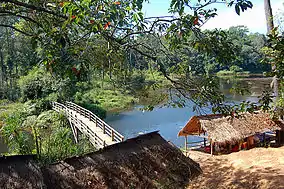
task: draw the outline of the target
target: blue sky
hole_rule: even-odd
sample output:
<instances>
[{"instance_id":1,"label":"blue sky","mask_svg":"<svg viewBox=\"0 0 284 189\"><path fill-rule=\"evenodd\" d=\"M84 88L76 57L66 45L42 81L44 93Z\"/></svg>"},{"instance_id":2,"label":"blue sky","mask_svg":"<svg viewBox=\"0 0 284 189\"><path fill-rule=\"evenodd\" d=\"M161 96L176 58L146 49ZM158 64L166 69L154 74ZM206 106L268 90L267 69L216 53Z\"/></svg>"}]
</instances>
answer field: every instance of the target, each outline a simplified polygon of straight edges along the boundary
<instances>
[{"instance_id":1,"label":"blue sky","mask_svg":"<svg viewBox=\"0 0 284 189\"><path fill-rule=\"evenodd\" d=\"M213 5L218 9L218 16L208 21L202 28L205 29L211 29L218 28L227 29L232 26L240 25L244 25L248 27L251 32L257 32L265 34L266 32L266 23L265 19L264 10L263 0L251 0L254 5L252 9L240 14L242 16L238 16L235 12L234 7L229 8L224 4L217 4ZM168 9L170 4L170 0L150 0L150 3L145 3L143 9L143 13L144 11L146 17L159 16L163 15L168 15ZM272 8L274 16L275 15L282 10L284 13L284 0L271 0Z\"/></svg>"}]
</instances>

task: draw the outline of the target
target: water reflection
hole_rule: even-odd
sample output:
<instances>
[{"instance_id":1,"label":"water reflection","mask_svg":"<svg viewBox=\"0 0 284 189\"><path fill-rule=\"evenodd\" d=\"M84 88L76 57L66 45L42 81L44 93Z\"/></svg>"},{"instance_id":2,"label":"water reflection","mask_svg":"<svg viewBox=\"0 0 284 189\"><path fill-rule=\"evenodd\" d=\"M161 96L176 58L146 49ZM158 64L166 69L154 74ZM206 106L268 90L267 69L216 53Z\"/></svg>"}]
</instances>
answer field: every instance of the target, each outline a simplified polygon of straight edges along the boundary
<instances>
[{"instance_id":1,"label":"water reflection","mask_svg":"<svg viewBox=\"0 0 284 189\"><path fill-rule=\"evenodd\" d=\"M174 108L170 107L156 108L150 112L142 112L139 106L136 107L131 111L124 112L116 115L111 115L107 117L106 121L112 126L125 136L126 138L130 138L136 136L140 133L145 133L153 131L159 130L161 135L166 139L171 141L178 146L183 146L184 138L177 136L178 131L184 126L191 116L196 115L196 113L192 111L192 106L195 105L191 102L188 102L188 106L183 108ZM257 102L259 97L264 89L269 88L272 78L227 78L225 79L220 79L220 88L225 95L227 100L233 102L249 101L253 102ZM235 91L231 90L237 82L239 86L248 88L248 93L241 95ZM193 141L197 139L196 137L190 137L189 140Z\"/></svg>"}]
</instances>

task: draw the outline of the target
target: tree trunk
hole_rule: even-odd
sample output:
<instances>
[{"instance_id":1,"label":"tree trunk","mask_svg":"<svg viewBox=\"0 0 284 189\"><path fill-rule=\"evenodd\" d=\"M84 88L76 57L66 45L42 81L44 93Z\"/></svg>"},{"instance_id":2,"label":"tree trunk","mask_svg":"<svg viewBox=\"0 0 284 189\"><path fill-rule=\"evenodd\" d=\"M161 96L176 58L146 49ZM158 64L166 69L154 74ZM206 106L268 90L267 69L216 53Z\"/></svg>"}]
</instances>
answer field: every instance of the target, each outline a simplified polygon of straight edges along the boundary
<instances>
[{"instance_id":1,"label":"tree trunk","mask_svg":"<svg viewBox=\"0 0 284 189\"><path fill-rule=\"evenodd\" d=\"M264 6L266 19L267 29L267 34L269 34L274 27L273 18L272 10L270 0L264 0Z\"/></svg>"},{"instance_id":2,"label":"tree trunk","mask_svg":"<svg viewBox=\"0 0 284 189\"><path fill-rule=\"evenodd\" d=\"M273 15L272 11L271 4L270 0L264 0L264 5L266 21L267 29L267 34L270 34L274 27L273 19ZM275 75L271 84L273 88L274 94L275 97L277 98L279 96L279 92L278 88L279 84L278 83L278 79L276 75ZM272 62L272 72L276 73L276 67L275 63Z\"/></svg>"},{"instance_id":3,"label":"tree trunk","mask_svg":"<svg viewBox=\"0 0 284 189\"><path fill-rule=\"evenodd\" d=\"M112 69L110 57L109 50L110 52L110 46L109 41L107 45L108 47L108 57L109 71L109 75L110 81L112 78Z\"/></svg>"},{"instance_id":4,"label":"tree trunk","mask_svg":"<svg viewBox=\"0 0 284 189\"><path fill-rule=\"evenodd\" d=\"M0 72L1 76L0 79L1 77L1 88L5 87L4 86L4 68L3 70L4 66L4 58L3 53L1 48L0 51L0 64L1 74Z\"/></svg>"}]
</instances>

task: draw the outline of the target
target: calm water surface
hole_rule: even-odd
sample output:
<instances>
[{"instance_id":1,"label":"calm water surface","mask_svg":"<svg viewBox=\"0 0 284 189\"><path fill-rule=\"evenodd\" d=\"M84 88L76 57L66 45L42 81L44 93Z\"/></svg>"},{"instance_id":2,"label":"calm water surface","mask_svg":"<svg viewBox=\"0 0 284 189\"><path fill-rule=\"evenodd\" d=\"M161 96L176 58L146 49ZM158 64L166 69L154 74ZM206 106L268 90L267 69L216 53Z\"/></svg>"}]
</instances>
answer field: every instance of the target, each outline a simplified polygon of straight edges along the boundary
<instances>
[{"instance_id":1,"label":"calm water surface","mask_svg":"<svg viewBox=\"0 0 284 189\"><path fill-rule=\"evenodd\" d=\"M119 114L114 115L110 115L106 118L106 122L117 130L127 138L135 137L140 134L159 130L161 135L167 140L171 141L176 145L180 147L184 145L184 137L177 137L178 131L183 128L186 123L192 115L197 115L197 113L192 111L193 104L189 102L188 107L180 108L164 107L160 108L156 108L152 111L148 112L144 112L140 110L141 106L134 107L134 109L130 111L123 112ZM253 102L258 102L258 96L260 96L265 88L269 88L271 82L271 78L251 78L247 78L235 79L220 79L220 87L226 96L228 101L232 101L237 103L245 100ZM242 96L240 95L233 94L231 90L230 90L237 82L239 86L244 86L248 88L251 93ZM198 140L199 141L198 137L191 136L188 140L194 141Z\"/></svg>"}]
</instances>

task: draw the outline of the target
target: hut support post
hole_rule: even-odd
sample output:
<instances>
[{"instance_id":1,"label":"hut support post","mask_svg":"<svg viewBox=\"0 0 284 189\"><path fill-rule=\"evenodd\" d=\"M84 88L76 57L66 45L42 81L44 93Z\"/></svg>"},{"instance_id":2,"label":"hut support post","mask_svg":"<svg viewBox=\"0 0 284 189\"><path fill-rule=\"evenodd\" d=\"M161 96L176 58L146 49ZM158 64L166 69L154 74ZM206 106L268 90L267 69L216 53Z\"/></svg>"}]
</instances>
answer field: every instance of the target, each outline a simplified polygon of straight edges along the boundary
<instances>
[{"instance_id":1,"label":"hut support post","mask_svg":"<svg viewBox=\"0 0 284 189\"><path fill-rule=\"evenodd\" d=\"M213 144L212 140L210 141L211 149L210 147L211 153L211 157L213 154Z\"/></svg>"},{"instance_id":2,"label":"hut support post","mask_svg":"<svg viewBox=\"0 0 284 189\"><path fill-rule=\"evenodd\" d=\"M185 136L185 154L187 157L187 142L188 144L187 140L187 136Z\"/></svg>"},{"instance_id":3,"label":"hut support post","mask_svg":"<svg viewBox=\"0 0 284 189\"><path fill-rule=\"evenodd\" d=\"M280 134L279 130L276 130L276 142L277 146L280 146Z\"/></svg>"},{"instance_id":4,"label":"hut support post","mask_svg":"<svg viewBox=\"0 0 284 189\"><path fill-rule=\"evenodd\" d=\"M264 147L266 146L266 140L265 133L263 133L263 135Z\"/></svg>"}]
</instances>

